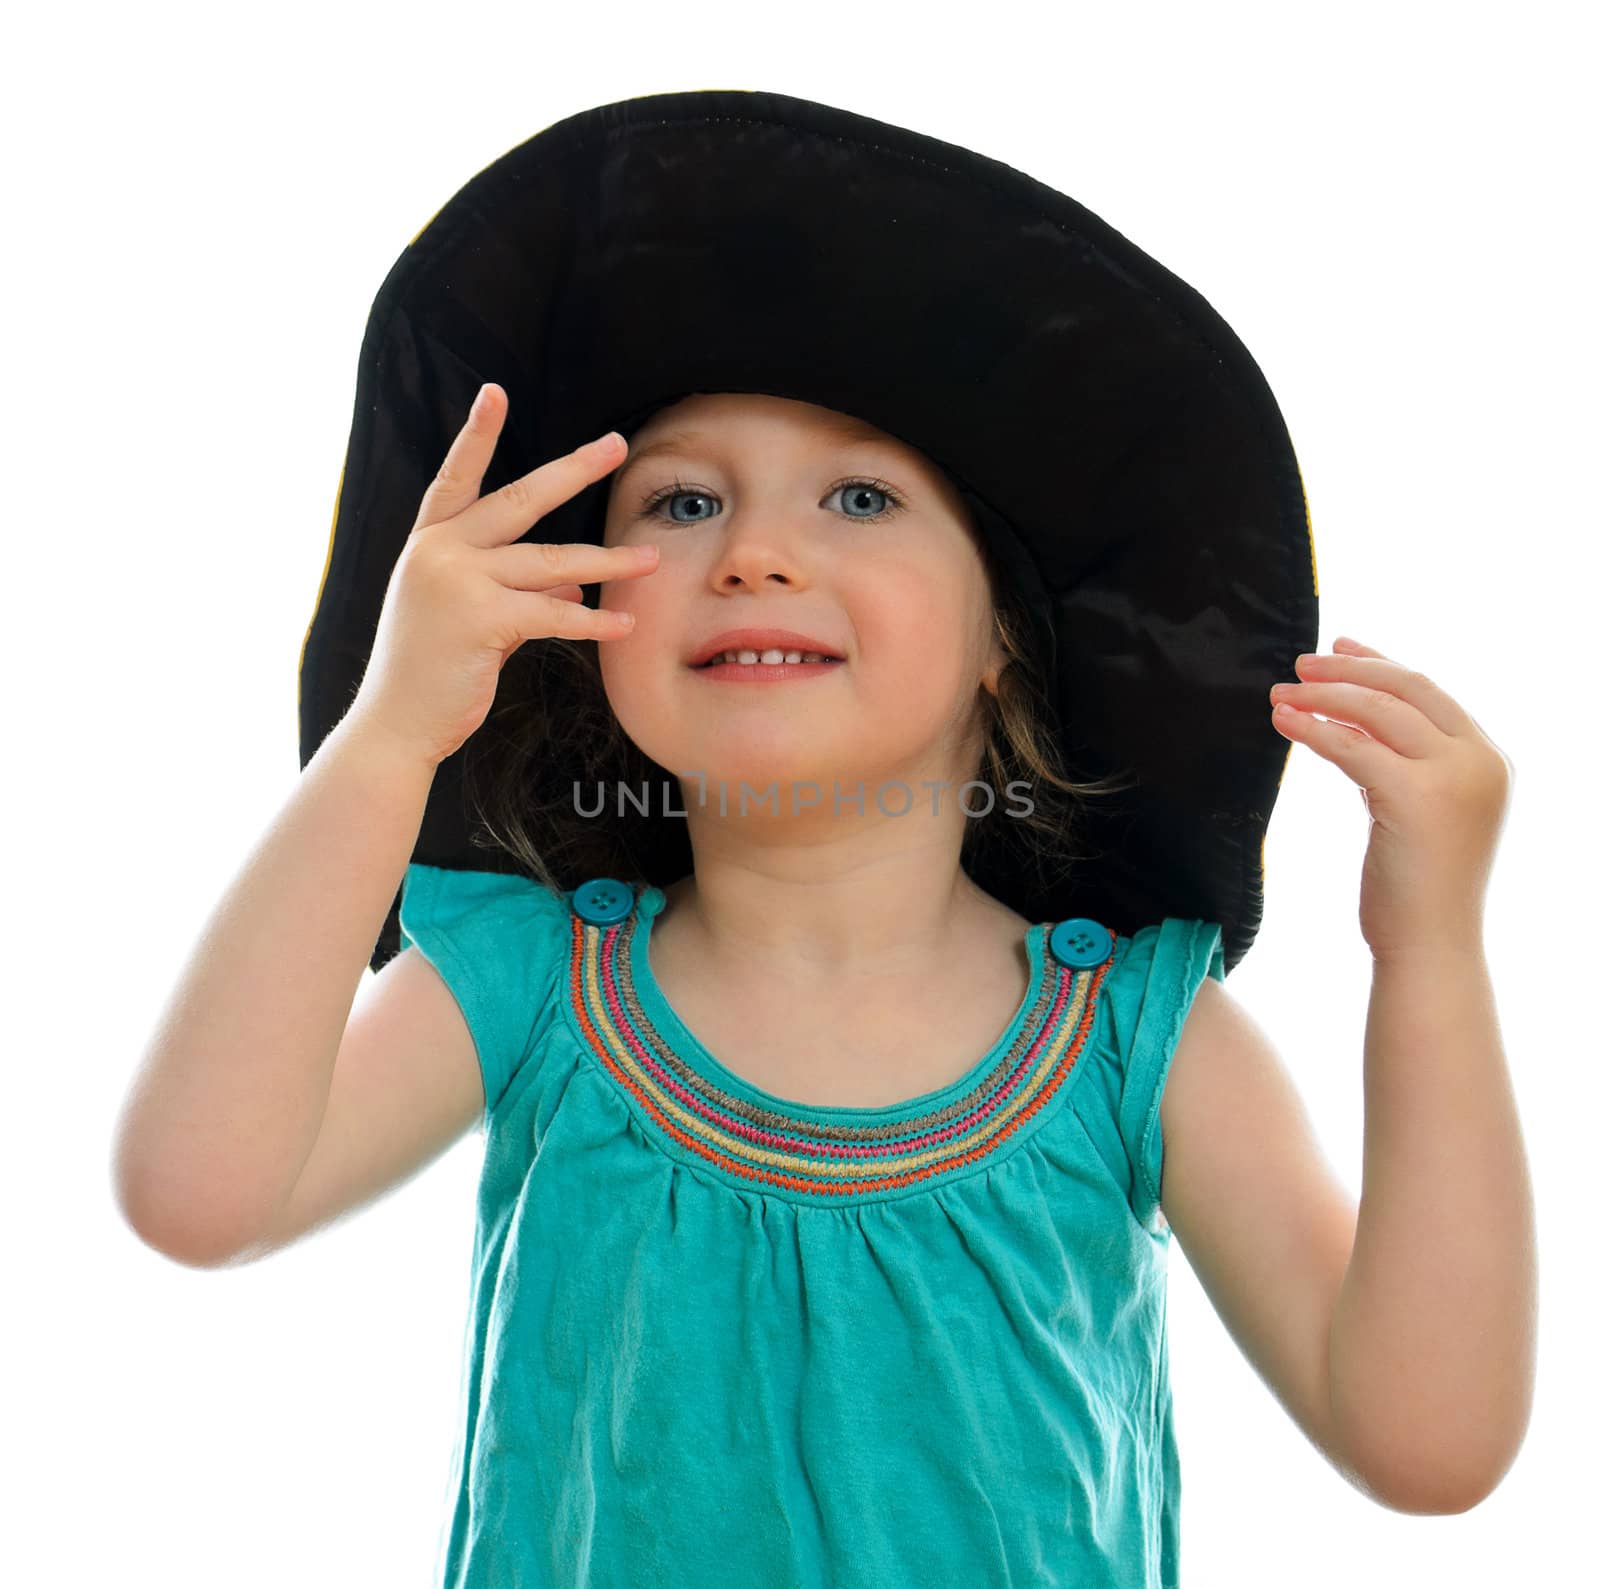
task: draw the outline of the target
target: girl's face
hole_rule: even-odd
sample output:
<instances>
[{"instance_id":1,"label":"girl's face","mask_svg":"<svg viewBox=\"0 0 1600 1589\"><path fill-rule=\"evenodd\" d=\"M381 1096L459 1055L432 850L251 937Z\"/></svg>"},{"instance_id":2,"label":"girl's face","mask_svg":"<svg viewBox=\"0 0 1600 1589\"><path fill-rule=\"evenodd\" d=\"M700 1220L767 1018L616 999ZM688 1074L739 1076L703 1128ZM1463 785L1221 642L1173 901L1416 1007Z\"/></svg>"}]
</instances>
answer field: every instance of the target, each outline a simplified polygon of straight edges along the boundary
<instances>
[{"instance_id":1,"label":"girl's face","mask_svg":"<svg viewBox=\"0 0 1600 1589\"><path fill-rule=\"evenodd\" d=\"M661 552L654 572L601 586L600 606L634 613L632 633L598 646L604 685L622 728L648 756L675 774L702 774L736 801L740 779L756 794L774 782L814 781L831 811L835 780L846 797L863 781L870 815L877 784L899 777L926 802L920 779L973 777L977 690L993 689L1005 657L993 640L989 587L962 500L946 477L918 451L838 411L767 394L695 394L652 416L609 481L605 545L655 543ZM777 682L736 682L691 665L693 656L719 633L745 627L781 627L810 637L844 660ZM883 804L896 812L907 802L904 791L889 791ZM699 795L692 779L683 788L686 803Z\"/></svg>"}]
</instances>

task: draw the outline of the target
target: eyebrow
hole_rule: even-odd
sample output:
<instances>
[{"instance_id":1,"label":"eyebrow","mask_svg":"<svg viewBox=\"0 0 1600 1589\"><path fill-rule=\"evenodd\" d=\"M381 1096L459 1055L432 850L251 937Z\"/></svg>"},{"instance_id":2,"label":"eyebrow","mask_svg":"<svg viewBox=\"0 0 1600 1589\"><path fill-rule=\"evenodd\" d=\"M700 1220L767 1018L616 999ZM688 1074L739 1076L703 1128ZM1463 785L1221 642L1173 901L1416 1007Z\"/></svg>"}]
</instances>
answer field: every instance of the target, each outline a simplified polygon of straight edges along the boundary
<instances>
[{"instance_id":1,"label":"eyebrow","mask_svg":"<svg viewBox=\"0 0 1600 1589\"><path fill-rule=\"evenodd\" d=\"M631 456L615 476L619 478L635 465L658 455L679 455L693 450L710 451L718 445L717 439L701 431L685 430L658 439ZM863 430L859 427L841 424L824 428L842 450L891 445L889 439Z\"/></svg>"}]
</instances>

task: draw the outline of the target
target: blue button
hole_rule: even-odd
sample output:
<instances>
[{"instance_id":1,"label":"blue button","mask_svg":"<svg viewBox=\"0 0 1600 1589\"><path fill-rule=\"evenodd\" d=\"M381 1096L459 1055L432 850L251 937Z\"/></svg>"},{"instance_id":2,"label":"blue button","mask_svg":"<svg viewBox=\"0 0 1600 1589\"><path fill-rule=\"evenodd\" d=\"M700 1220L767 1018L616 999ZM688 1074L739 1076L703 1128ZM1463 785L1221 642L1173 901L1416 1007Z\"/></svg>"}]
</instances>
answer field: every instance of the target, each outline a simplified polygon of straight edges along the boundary
<instances>
[{"instance_id":1,"label":"blue button","mask_svg":"<svg viewBox=\"0 0 1600 1589\"><path fill-rule=\"evenodd\" d=\"M595 925L610 925L625 919L633 907L633 890L627 885L611 878L599 878L584 882L575 890L572 901L573 910L585 921Z\"/></svg>"},{"instance_id":2,"label":"blue button","mask_svg":"<svg viewBox=\"0 0 1600 1589\"><path fill-rule=\"evenodd\" d=\"M1098 966L1111 957L1112 937L1107 928L1097 921L1087 918L1073 918L1058 923L1050 933L1049 946L1056 958L1069 967L1083 969Z\"/></svg>"}]
</instances>

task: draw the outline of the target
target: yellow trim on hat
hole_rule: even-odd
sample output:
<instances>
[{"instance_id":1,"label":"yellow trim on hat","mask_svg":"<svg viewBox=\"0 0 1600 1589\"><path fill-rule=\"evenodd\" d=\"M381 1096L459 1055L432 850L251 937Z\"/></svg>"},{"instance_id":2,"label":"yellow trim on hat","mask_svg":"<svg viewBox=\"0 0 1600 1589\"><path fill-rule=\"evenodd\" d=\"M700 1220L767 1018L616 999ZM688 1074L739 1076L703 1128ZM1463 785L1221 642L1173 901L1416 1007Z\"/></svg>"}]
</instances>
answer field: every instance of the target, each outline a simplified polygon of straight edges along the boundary
<instances>
[{"instance_id":1,"label":"yellow trim on hat","mask_svg":"<svg viewBox=\"0 0 1600 1589\"><path fill-rule=\"evenodd\" d=\"M407 247L413 247L419 238L424 234L437 218L445 206L441 204L408 243Z\"/></svg>"}]
</instances>

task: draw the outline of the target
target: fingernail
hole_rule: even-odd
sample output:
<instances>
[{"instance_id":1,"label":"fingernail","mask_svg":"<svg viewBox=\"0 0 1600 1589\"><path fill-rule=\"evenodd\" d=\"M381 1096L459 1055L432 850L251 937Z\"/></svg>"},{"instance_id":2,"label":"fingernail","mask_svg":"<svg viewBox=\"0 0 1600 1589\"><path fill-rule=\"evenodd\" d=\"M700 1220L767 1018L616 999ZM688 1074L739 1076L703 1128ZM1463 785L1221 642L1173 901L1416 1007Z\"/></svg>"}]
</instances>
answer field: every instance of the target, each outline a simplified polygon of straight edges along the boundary
<instances>
[{"instance_id":1,"label":"fingernail","mask_svg":"<svg viewBox=\"0 0 1600 1589\"><path fill-rule=\"evenodd\" d=\"M613 452L623 439L618 431L612 430L599 438L595 444L598 450L604 453Z\"/></svg>"}]
</instances>

